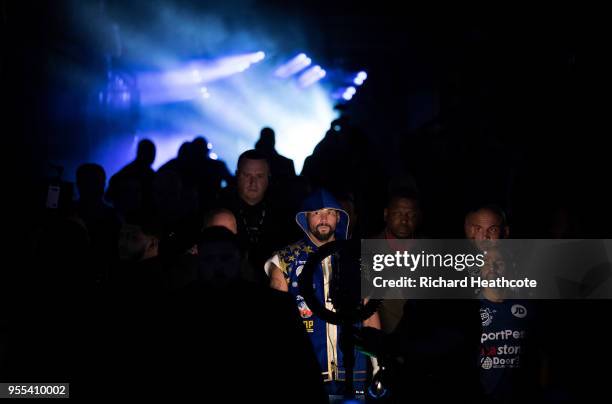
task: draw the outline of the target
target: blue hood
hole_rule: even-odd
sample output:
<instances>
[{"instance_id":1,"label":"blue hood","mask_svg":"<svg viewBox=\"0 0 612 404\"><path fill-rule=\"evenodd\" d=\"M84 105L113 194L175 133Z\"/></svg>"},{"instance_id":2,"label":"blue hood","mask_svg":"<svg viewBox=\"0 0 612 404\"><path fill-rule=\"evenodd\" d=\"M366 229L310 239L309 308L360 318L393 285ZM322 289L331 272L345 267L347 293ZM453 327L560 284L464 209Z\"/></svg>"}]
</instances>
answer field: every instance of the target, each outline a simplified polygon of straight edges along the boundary
<instances>
[{"instance_id":1,"label":"blue hood","mask_svg":"<svg viewBox=\"0 0 612 404\"><path fill-rule=\"evenodd\" d=\"M348 235L349 217L348 213L342 209L341 205L336 200L328 191L321 189L313 193L305 199L302 205L301 211L296 214L296 221L303 231L308 237L308 224L306 214L308 212L324 209L334 209L340 212L340 219L335 231L335 238L338 240L346 240Z\"/></svg>"}]
</instances>

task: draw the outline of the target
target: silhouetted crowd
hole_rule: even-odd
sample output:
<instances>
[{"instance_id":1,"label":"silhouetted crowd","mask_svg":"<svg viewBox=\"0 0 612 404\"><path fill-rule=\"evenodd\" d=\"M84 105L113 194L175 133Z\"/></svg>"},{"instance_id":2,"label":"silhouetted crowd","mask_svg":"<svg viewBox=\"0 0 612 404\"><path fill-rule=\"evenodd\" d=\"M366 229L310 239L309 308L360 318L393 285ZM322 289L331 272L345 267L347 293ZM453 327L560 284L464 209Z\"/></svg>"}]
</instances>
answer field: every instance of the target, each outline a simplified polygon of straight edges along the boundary
<instances>
[{"instance_id":1,"label":"silhouetted crowd","mask_svg":"<svg viewBox=\"0 0 612 404\"><path fill-rule=\"evenodd\" d=\"M435 184L420 184L418 176L388 176L372 155L365 135L342 119L332 122L328 132L305 162L299 176L292 161L275 150L275 132L264 127L254 148L240 155L234 176L223 162L210 158L207 140L201 135L181 145L176 157L154 170L156 147L149 139L140 141L135 159L108 179L104 167L90 162L77 167L75 198L69 183L58 181L45 183L44 200L24 243L24 254L13 264L11 300L16 309L0 334L1 381L71 382L71 396L104 401L122 397L171 399L195 395L207 402L322 402L351 393L381 402L542 402L551 403L584 402L603 391L606 360L605 309L601 302L523 302L529 315L524 322L504 313L512 308L502 296L484 293L482 299L459 301L384 301L374 315L354 326L371 356L356 349L355 364L346 364L339 336L349 330L320 321L300 294L299 277L308 256L331 240L371 238L386 239L439 238L452 234L474 240L513 238L512 221L499 200L481 198L468 206L453 206L451 212L462 211L452 222L460 225L440 235L427 207ZM483 337L508 330L528 336L505 345L517 366L487 366L496 358L505 360L499 345L483 342ZM327 308L333 310L328 287L336 262L332 259L320 263L314 280L315 292ZM559 207L542 238L572 238L570 213ZM370 388L384 358L390 396L374 397ZM354 391L345 391L346 367L354 371ZM436 206L456 203L437 200Z\"/></svg>"}]
</instances>

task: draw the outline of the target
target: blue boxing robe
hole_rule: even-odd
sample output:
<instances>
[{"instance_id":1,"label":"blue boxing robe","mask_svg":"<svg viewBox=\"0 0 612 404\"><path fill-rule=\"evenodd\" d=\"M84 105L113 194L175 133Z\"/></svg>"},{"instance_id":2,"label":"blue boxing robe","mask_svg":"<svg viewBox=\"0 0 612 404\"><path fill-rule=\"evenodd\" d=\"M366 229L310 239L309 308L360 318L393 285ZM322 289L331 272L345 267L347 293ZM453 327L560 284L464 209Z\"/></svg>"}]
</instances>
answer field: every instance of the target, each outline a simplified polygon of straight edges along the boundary
<instances>
[{"instance_id":1,"label":"blue boxing robe","mask_svg":"<svg viewBox=\"0 0 612 404\"><path fill-rule=\"evenodd\" d=\"M316 316L311 310L300 293L299 286L300 276L310 254L317 252L317 247L308 235L308 228L306 212L322 209L336 209L340 215L340 219L336 227L335 239L345 239L348 231L348 215L333 198L330 194L324 191L319 191L305 201L303 210L296 215L296 221L305 234L303 239L280 250L266 262L265 269L267 274L271 263L275 264L282 272L287 283L289 292L294 298L306 331L309 336L321 368L322 375L330 394L343 394L345 372L342 354L339 344L340 326L329 324ZM319 301L324 302L327 309L335 311L329 297L329 287L331 276L334 266L334 260L331 255L320 263L313 277L315 294ZM367 377L367 364L365 355L355 351L355 365L353 371L355 391L363 391Z\"/></svg>"}]
</instances>

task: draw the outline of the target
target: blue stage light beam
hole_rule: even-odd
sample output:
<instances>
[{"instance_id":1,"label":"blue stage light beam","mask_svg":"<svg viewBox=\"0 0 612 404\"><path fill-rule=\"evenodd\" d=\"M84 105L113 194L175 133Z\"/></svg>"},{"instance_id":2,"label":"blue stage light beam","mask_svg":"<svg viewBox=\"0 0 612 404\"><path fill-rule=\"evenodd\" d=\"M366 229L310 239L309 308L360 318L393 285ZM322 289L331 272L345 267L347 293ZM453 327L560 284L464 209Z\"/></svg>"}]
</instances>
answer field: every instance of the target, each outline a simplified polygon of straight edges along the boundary
<instances>
[{"instance_id":1,"label":"blue stage light beam","mask_svg":"<svg viewBox=\"0 0 612 404\"><path fill-rule=\"evenodd\" d=\"M298 83L301 88L305 88L310 86L320 80L326 76L326 71L318 65L316 65L302 73L298 79Z\"/></svg>"},{"instance_id":2,"label":"blue stage light beam","mask_svg":"<svg viewBox=\"0 0 612 404\"><path fill-rule=\"evenodd\" d=\"M269 55L285 54L287 49L305 49L300 18L280 24L264 12L257 11L257 18L236 15L234 6L221 4L213 10L209 7L174 6L167 2L142 3L143 12L120 2L111 2L109 16L116 19L121 30L123 54L119 60L123 69L134 75L138 90L130 93L129 103L120 92L113 100L135 111L138 118L135 127L119 131L111 128L103 134L102 145L87 157L103 164L109 177L122 166L134 158L132 147L138 139L149 138L157 144L156 168L175 157L181 144L201 134L215 146L213 152L234 171L239 153L254 147L262 127L269 126L275 130L277 151L294 160L297 172L301 171L304 160L323 137L338 114L335 110L323 69L312 70L303 83L309 88L305 91L293 80L280 80L274 74L278 66L270 61ZM82 13L82 28L89 29L92 23L104 28L107 21L96 21L89 17L99 15L99 7L85 2L73 2L77 13ZM305 52L288 71L292 79L312 68L313 62ZM116 111L107 108L98 112L106 119L122 119ZM107 38L101 28L98 35L102 44ZM300 53L287 54L287 60ZM140 23L145 15L147 23Z\"/></svg>"},{"instance_id":3,"label":"blue stage light beam","mask_svg":"<svg viewBox=\"0 0 612 404\"><path fill-rule=\"evenodd\" d=\"M234 171L239 153L254 147L262 127L270 125L276 132L276 147L279 152L294 160L296 171L300 172L304 161L327 131L331 122L338 116L333 107L333 101L327 88L318 81L321 73L312 72L309 80L315 80L306 91L292 82L276 79L274 67L269 63L262 63L257 68L234 74L203 85L202 74L195 75L191 65L182 70L186 77L177 80L177 86L168 88L164 82L156 88L154 83L149 82L148 93L155 94L171 91L172 96L182 92L183 102L178 102L176 97L161 99L155 103L141 103L138 133L139 138L151 138L158 146L158 154L153 168L158 168L168 160L175 157L182 142L191 141L199 133L208 139L219 159L226 162L230 171ZM192 84L184 85L185 80Z\"/></svg>"},{"instance_id":4,"label":"blue stage light beam","mask_svg":"<svg viewBox=\"0 0 612 404\"><path fill-rule=\"evenodd\" d=\"M200 96L202 84L209 83L243 72L253 65L264 60L266 54L262 51L257 52L230 56L208 61L201 60L189 62L185 67L159 72L145 72L138 74L138 85L140 92L140 103L146 105L161 104L171 102L187 101Z\"/></svg>"},{"instance_id":5,"label":"blue stage light beam","mask_svg":"<svg viewBox=\"0 0 612 404\"><path fill-rule=\"evenodd\" d=\"M278 68L276 70L274 74L277 77L285 79L301 71L310 65L312 61L306 54L300 53L284 64Z\"/></svg>"}]
</instances>

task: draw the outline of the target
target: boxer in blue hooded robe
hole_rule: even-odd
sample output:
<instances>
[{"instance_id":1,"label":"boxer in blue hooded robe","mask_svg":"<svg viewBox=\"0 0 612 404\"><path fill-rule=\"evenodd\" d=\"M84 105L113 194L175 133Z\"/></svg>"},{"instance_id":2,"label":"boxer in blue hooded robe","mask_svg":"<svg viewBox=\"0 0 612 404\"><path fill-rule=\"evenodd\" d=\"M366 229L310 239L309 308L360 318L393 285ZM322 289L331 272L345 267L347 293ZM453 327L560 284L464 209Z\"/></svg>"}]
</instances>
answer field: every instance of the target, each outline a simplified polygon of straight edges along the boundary
<instances>
[{"instance_id":1,"label":"boxer in blue hooded robe","mask_svg":"<svg viewBox=\"0 0 612 404\"><path fill-rule=\"evenodd\" d=\"M300 277L308 257L324 244L336 240L346 240L348 231L349 216L331 194L323 190L314 193L304 201L302 210L296 214L296 221L305 234L301 240L282 249L266 262L265 270L270 279L271 286L276 289L289 292L294 298L306 330L310 338L321 368L323 378L329 394L344 394L345 371L343 357L339 344L340 327L326 322L314 315L301 295L299 287ZM327 309L334 311L334 307L329 298L329 287L334 264L333 256L329 256L320 263L313 276L315 293L320 302L324 302ZM354 369L354 387L357 392L364 390L367 374L366 357L357 351ZM375 314L363 323L380 329L378 314Z\"/></svg>"}]
</instances>

